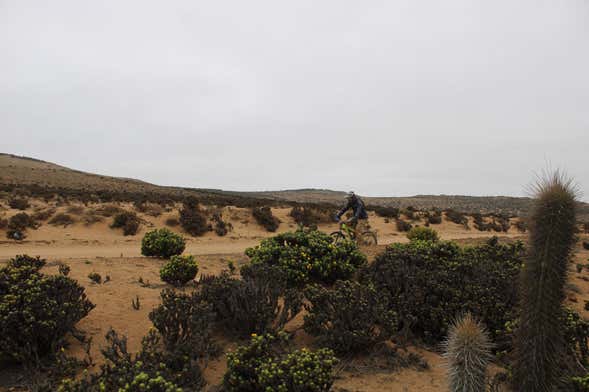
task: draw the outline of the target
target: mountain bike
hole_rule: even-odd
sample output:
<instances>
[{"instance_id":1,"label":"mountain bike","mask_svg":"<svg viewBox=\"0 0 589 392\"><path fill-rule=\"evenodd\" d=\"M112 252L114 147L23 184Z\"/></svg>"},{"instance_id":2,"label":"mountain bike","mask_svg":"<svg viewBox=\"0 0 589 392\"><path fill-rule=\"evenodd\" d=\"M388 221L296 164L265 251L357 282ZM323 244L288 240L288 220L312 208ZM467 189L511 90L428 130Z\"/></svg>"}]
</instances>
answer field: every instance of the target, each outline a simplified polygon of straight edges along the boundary
<instances>
[{"instance_id":1,"label":"mountain bike","mask_svg":"<svg viewBox=\"0 0 589 392\"><path fill-rule=\"evenodd\" d=\"M343 221L340 225L340 230L331 233L330 235L332 239L334 244L346 240L350 240L354 241L359 245L369 246L373 245L377 245L377 237L375 232L368 230L363 232L359 234L358 238L356 238L356 232L354 228Z\"/></svg>"}]
</instances>

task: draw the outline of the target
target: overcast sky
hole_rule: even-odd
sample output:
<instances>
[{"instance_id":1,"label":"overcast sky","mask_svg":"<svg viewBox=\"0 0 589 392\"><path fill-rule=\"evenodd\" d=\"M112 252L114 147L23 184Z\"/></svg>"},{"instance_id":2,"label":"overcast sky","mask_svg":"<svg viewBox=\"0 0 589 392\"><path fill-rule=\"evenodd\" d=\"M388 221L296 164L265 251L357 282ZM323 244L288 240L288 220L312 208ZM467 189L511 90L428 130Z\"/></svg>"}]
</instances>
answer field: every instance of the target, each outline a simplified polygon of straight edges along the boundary
<instances>
[{"instance_id":1,"label":"overcast sky","mask_svg":"<svg viewBox=\"0 0 589 392\"><path fill-rule=\"evenodd\" d=\"M271 190L315 187L354 191L366 195L460 194L477 195L523 195L534 174L548 166L563 168L578 181L587 201L589 192L589 0L444 0L328 1L322 0L270 1L84 1L0 0L0 152L31 156L85 171L142 179L156 184L241 190Z\"/></svg>"}]
</instances>

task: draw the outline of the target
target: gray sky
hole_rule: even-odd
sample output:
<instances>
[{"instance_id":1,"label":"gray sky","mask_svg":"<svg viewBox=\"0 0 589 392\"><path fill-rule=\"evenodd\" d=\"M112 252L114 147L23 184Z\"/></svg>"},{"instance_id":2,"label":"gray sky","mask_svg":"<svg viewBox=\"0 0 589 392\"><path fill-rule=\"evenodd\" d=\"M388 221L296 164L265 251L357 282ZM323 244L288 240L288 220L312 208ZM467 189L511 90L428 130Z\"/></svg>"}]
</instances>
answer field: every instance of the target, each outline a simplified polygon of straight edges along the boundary
<instances>
[{"instance_id":1,"label":"gray sky","mask_svg":"<svg viewBox=\"0 0 589 392\"><path fill-rule=\"evenodd\" d=\"M159 184L244 190L290 189L308 187L354 190L364 195L463 194L476 195L523 195L534 174L547 166L564 168L580 185L586 201L589 196L589 0L529 0L277 1L82 1L0 0L0 152L32 156L90 172L138 178Z\"/></svg>"}]
</instances>

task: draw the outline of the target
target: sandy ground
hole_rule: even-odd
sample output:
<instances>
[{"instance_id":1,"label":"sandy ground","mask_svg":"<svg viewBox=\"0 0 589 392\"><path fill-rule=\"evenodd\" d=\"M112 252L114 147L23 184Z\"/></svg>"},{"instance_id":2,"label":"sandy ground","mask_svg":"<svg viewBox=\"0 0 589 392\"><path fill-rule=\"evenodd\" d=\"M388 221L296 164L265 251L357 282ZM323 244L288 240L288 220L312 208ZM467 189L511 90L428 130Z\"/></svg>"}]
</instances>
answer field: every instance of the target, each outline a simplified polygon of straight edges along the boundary
<instances>
[{"instance_id":1,"label":"sandy ground","mask_svg":"<svg viewBox=\"0 0 589 392\"><path fill-rule=\"evenodd\" d=\"M108 221L87 227L80 223L63 228L45 224L37 230L31 230L26 241L19 243L7 240L0 243L0 263L17 254L39 255L50 262L45 269L47 273L57 273L58 261L71 266L71 277L77 280L86 288L87 295L97 306L78 326L94 339L90 354L97 364L102 359L99 350L104 343L104 335L111 327L128 337L130 350L138 350L141 339L152 326L147 314L160 303L159 292L167 286L159 280L159 270L165 261L140 256L140 240L146 231L156 227L163 227L165 219L178 213L168 212L157 218L142 216L146 223L136 236L124 237L120 231L108 228ZM196 254L199 264L199 274L218 274L231 260L239 266L248 261L242 252L248 247L257 244L261 239L270 235L257 225L247 210L227 207L223 212L224 217L231 220L234 228L226 237L219 237L211 232L202 237L189 239L186 253ZM419 391L430 392L447 390L445 371L440 355L434 352L411 348L420 352L429 364L429 369L421 371L410 369L395 371L344 371L339 374L334 390L352 392L403 391ZM371 226L378 234L379 246L362 249L371 257L381 251L385 245L397 241L406 241L404 234L396 232L394 221L386 224L383 218L371 216ZM571 270L571 291L569 301L575 309L585 316L589 315L584 309L584 301L589 299L589 272L577 273L573 264ZM444 221L441 225L433 226L444 239L475 240L491 235ZM219 383L225 370L225 355L209 363L205 371L205 377L211 386ZM292 230L297 227L288 215L289 209L275 209L274 212L282 221L278 232ZM91 271L111 278L107 283L99 284L92 283L87 277ZM68 350L72 355L83 356L83 347L73 340ZM579 248L575 262L588 263L589 252ZM299 330L296 341L312 343L312 339ZM134 298L139 298L141 305L140 310L134 310L131 304ZM319 228L329 233L336 229L337 225L326 225ZM505 236L513 238L521 237L522 233L512 230ZM302 319L300 314L287 328L295 328ZM225 348L234 347L234 342Z\"/></svg>"}]
</instances>

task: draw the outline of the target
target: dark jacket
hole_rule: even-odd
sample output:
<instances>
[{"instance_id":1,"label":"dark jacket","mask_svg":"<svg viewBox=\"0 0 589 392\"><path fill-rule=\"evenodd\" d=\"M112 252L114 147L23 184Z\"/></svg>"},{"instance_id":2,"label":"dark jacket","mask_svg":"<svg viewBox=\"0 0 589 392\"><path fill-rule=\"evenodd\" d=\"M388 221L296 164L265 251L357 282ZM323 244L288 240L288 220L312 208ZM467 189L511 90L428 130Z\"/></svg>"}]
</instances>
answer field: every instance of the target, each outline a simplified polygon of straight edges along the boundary
<instances>
[{"instance_id":1,"label":"dark jacket","mask_svg":"<svg viewBox=\"0 0 589 392\"><path fill-rule=\"evenodd\" d=\"M363 202L360 198L356 196L356 197L349 199L348 203L336 214L337 218L341 218L344 213L350 209L352 209L356 219L368 219L368 215L365 206Z\"/></svg>"}]
</instances>

